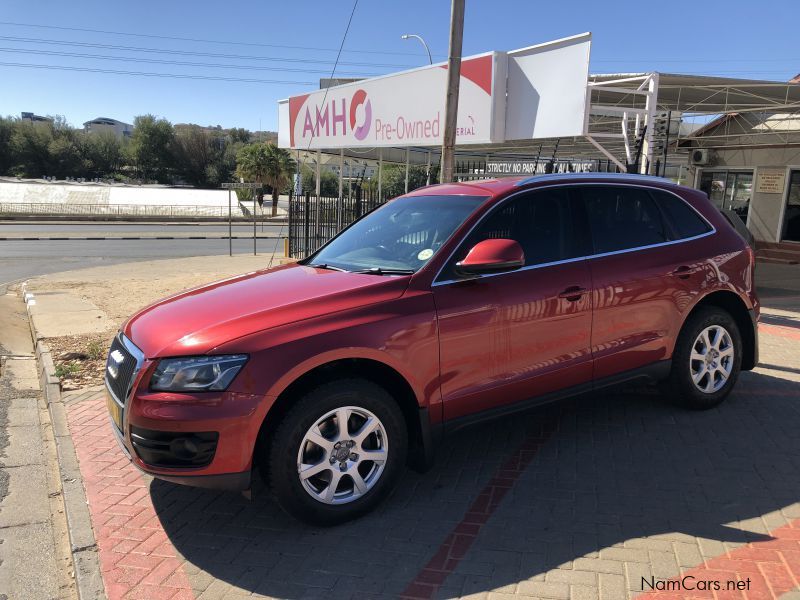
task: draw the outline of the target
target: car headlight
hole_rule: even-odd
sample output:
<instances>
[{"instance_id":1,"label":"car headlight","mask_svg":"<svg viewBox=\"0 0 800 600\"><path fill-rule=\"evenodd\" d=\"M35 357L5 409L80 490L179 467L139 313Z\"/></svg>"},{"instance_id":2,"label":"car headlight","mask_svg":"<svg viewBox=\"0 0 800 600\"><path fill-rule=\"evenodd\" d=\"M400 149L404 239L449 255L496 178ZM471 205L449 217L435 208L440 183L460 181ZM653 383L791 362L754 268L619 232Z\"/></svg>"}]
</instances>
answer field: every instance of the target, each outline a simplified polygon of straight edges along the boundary
<instances>
[{"instance_id":1,"label":"car headlight","mask_svg":"<svg viewBox=\"0 0 800 600\"><path fill-rule=\"evenodd\" d=\"M247 361L248 355L231 355L207 356L162 359L157 366L150 381L150 389L157 391L180 392L213 391L223 391L229 386L233 379Z\"/></svg>"}]
</instances>

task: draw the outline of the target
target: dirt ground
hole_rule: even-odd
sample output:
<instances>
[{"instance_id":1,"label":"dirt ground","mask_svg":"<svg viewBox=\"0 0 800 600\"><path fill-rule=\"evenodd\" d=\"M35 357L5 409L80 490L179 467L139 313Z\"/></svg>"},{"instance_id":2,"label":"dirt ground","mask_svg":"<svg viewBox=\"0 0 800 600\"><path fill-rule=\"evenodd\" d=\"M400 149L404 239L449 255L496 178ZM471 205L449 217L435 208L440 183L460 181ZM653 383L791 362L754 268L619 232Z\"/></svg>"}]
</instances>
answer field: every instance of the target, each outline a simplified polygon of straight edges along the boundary
<instances>
[{"instance_id":1,"label":"dirt ground","mask_svg":"<svg viewBox=\"0 0 800 600\"><path fill-rule=\"evenodd\" d=\"M51 338L45 340L51 349L63 390L73 390L102 383L107 350L114 335L127 318L145 306L168 296L209 283L241 274L266 268L270 265L271 256L197 257L143 262L62 272L30 280L26 288L30 292L58 290L68 292L92 303L105 313L115 326L100 334ZM276 257L272 262L272 266L280 264L281 258Z\"/></svg>"}]
</instances>

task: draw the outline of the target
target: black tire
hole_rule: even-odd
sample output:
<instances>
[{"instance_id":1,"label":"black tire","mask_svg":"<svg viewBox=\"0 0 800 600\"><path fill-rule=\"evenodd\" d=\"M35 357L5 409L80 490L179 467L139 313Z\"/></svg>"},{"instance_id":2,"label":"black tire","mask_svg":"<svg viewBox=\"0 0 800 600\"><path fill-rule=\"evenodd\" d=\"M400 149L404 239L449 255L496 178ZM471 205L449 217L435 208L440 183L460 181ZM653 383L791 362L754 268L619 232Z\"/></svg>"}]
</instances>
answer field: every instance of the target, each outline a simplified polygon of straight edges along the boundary
<instances>
[{"instance_id":1,"label":"black tire","mask_svg":"<svg viewBox=\"0 0 800 600\"><path fill-rule=\"evenodd\" d=\"M276 500L284 511L298 519L316 525L335 525L359 517L373 509L391 492L405 466L408 442L407 429L403 414L394 398L383 388L369 381L360 379L342 379L323 384L307 393L286 413L268 444L270 453L265 461L267 482ZM380 420L388 441L388 449L382 472L367 492L345 504L327 504L313 496L304 486L298 473L298 454L307 431L328 413L340 407L355 407L367 410Z\"/></svg>"},{"instance_id":2,"label":"black tire","mask_svg":"<svg viewBox=\"0 0 800 600\"><path fill-rule=\"evenodd\" d=\"M736 323L729 313L717 307L703 307L692 313L686 321L678 337L673 355L670 375L664 386L664 392L670 401L680 406L695 410L705 410L717 406L729 395L737 380L741 369L742 353L742 344L741 335ZM710 392L702 391L695 384L692 377L692 365L699 365L698 361L692 363L690 358L696 341L702 332L712 326L722 327L729 334L734 352L731 363L731 370L727 380L719 389ZM707 383L708 379L700 380Z\"/></svg>"}]
</instances>

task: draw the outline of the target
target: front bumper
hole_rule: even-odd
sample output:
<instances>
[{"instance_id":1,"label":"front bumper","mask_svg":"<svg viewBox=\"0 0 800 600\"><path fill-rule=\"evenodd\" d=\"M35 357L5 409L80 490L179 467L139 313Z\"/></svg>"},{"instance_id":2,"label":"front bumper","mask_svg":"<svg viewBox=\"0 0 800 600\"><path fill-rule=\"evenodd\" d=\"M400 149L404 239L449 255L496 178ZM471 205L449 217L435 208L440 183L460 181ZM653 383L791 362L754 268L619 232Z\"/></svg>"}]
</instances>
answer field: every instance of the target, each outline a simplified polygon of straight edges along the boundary
<instances>
[{"instance_id":1,"label":"front bumper","mask_svg":"<svg viewBox=\"0 0 800 600\"><path fill-rule=\"evenodd\" d=\"M138 469L157 478L180 484L221 489L246 490L250 486L254 447L267 407L263 397L233 392L186 394L149 392L147 383L156 364L142 357L123 403L118 400L107 378L105 387L110 425L120 446L127 457ZM130 347L135 348L128 340L124 340Z\"/></svg>"}]
</instances>

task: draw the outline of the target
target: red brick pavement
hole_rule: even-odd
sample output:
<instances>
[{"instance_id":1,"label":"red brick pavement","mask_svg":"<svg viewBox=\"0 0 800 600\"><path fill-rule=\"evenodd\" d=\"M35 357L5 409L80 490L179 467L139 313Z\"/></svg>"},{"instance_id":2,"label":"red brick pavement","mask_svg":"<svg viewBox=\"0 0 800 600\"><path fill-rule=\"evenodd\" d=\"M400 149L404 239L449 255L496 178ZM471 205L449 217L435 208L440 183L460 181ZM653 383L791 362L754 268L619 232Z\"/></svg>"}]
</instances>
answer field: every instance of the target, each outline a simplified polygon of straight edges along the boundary
<instances>
[{"instance_id":1,"label":"red brick pavement","mask_svg":"<svg viewBox=\"0 0 800 600\"><path fill-rule=\"evenodd\" d=\"M154 510L146 479L128 460L121 451L113 435L104 401L101 397L67 405L68 423L80 466L98 548L103 580L109 600L123 599L176 600L194 598L188 578L183 569L183 559L179 557L164 531Z\"/></svg>"},{"instance_id":2,"label":"red brick pavement","mask_svg":"<svg viewBox=\"0 0 800 600\"><path fill-rule=\"evenodd\" d=\"M98 547L103 580L109 600L130 599L176 600L195 597L183 566L185 559L179 555L165 533L154 509L149 490L149 480L130 464L119 448L111 430L103 398L99 396L67 404L68 422L78 458ZM775 597L800 587L800 520L771 532L771 540L748 544L685 572L699 579L742 580L751 577L750 591L743 593L655 592L644 594L640 598L743 598L750 600ZM465 555L483 526L549 435L549 430L529 438L500 468L458 525L446 538L431 559L410 583L404 595L414 597L432 597ZM760 333L780 338L800 339L796 329L773 325L761 325Z\"/></svg>"},{"instance_id":3,"label":"red brick pavement","mask_svg":"<svg viewBox=\"0 0 800 600\"><path fill-rule=\"evenodd\" d=\"M688 590L654 591L637 596L637 600L657 600L699 598L715 598L719 600L757 600L778 597L800 587L800 520L796 520L788 525L770 532L771 540L751 543L708 561L704 564L683 573ZM720 582L721 591L690 589L709 586L700 582L715 581ZM746 590L728 590L728 581L734 582L741 581L747 585ZM681 582L682 578L675 578L673 582Z\"/></svg>"}]
</instances>

